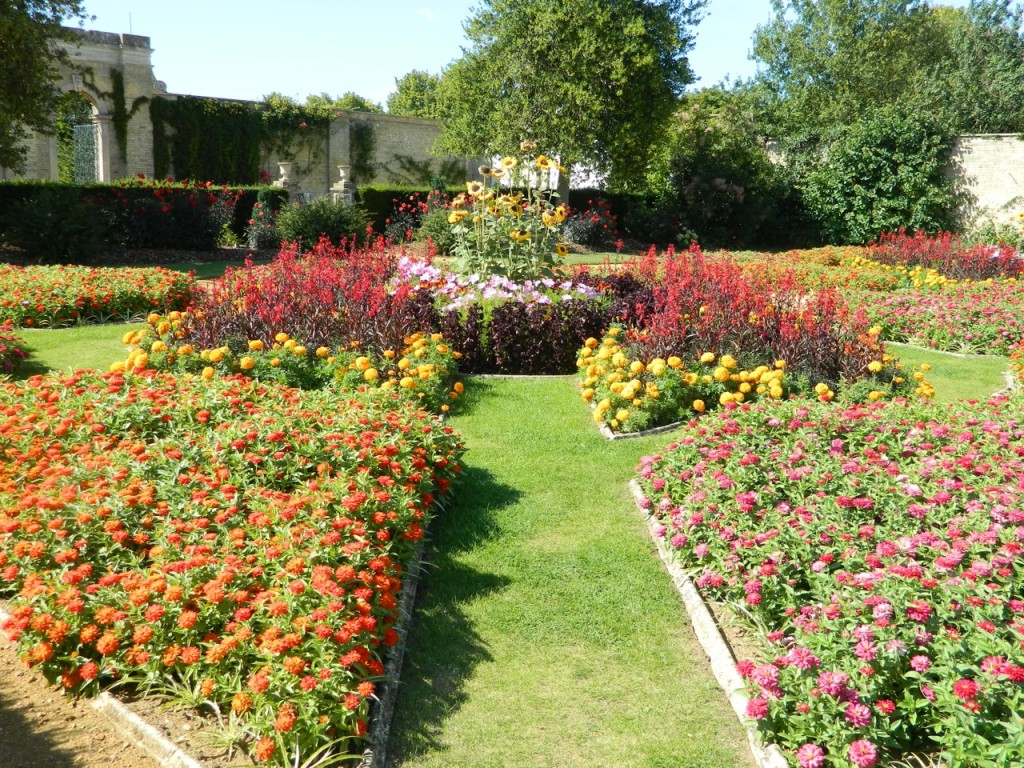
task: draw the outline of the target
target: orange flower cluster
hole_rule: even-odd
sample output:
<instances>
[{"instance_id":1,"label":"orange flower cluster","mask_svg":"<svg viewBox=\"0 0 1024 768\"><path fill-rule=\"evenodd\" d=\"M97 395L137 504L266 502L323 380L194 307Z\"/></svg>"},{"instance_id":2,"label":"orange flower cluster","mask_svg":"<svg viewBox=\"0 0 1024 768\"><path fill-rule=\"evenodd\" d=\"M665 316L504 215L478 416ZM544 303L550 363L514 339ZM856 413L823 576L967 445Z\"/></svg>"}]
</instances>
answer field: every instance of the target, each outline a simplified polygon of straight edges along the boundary
<instances>
[{"instance_id":1,"label":"orange flower cluster","mask_svg":"<svg viewBox=\"0 0 1024 768\"><path fill-rule=\"evenodd\" d=\"M382 674L385 649L396 642L397 599L407 564L437 497L446 494L459 468L461 447L451 430L391 392L340 401L337 392L296 390L239 376L208 381L147 371L139 373L79 373L0 386L0 593L9 599L12 618L4 628L19 641L24 659L69 690L93 692L101 679L131 677L147 683L171 679L245 720L257 760L281 759L280 747L310 755L332 739L364 733L372 678Z\"/></svg>"}]
</instances>

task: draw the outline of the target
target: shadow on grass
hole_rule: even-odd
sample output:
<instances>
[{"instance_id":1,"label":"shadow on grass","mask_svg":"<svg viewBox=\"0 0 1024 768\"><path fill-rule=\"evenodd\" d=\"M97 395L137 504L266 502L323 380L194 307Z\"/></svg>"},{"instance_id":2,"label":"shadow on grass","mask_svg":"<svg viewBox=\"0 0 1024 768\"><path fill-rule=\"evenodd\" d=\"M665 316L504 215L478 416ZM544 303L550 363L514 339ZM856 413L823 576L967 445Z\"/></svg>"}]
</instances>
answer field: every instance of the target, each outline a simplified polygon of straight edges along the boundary
<instances>
[{"instance_id":1,"label":"shadow on grass","mask_svg":"<svg viewBox=\"0 0 1024 768\"><path fill-rule=\"evenodd\" d=\"M497 536L499 531L494 512L517 502L521 493L496 481L490 471L469 466L463 476L456 500L431 526L433 539L420 591L403 667L388 750L387 766L400 766L417 756L444 747L439 740L444 721L466 701L465 683L477 665L493 658L463 607L503 589L511 582L507 577L477 569L460 561L459 555L470 551Z\"/></svg>"},{"instance_id":2,"label":"shadow on grass","mask_svg":"<svg viewBox=\"0 0 1024 768\"><path fill-rule=\"evenodd\" d=\"M36 375L43 375L52 371L48 366L37 359L30 357L15 366L10 376L12 380L17 381L24 380Z\"/></svg>"}]
</instances>

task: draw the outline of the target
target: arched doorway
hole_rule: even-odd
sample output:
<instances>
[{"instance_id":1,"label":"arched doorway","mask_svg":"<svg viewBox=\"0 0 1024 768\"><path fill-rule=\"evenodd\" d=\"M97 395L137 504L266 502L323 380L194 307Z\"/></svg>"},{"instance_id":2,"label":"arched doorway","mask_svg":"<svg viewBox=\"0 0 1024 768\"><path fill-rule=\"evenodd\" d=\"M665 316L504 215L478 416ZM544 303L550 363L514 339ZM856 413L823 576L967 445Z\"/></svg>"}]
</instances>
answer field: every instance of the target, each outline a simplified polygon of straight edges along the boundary
<instances>
[{"instance_id":1,"label":"arched doorway","mask_svg":"<svg viewBox=\"0 0 1024 768\"><path fill-rule=\"evenodd\" d=\"M57 106L56 129L58 180L65 183L84 184L99 181L99 144L98 125L95 119L96 109L90 100L80 92L68 91L61 96Z\"/></svg>"}]
</instances>

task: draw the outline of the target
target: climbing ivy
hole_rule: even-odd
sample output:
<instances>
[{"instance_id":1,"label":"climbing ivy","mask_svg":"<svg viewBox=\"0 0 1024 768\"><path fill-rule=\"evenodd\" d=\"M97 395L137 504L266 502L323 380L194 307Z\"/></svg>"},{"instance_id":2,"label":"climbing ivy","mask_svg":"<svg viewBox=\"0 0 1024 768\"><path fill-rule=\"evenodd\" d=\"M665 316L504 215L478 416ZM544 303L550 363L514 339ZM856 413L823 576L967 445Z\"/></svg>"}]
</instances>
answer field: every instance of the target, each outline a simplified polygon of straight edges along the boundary
<instances>
[{"instance_id":1,"label":"climbing ivy","mask_svg":"<svg viewBox=\"0 0 1024 768\"><path fill-rule=\"evenodd\" d=\"M259 180L261 149L264 132L261 114L249 103L188 96L172 99L157 97L150 102L150 113L153 129L154 172L158 178L169 176L172 163L177 178L210 180L216 183L231 183L252 184Z\"/></svg>"},{"instance_id":2,"label":"climbing ivy","mask_svg":"<svg viewBox=\"0 0 1024 768\"><path fill-rule=\"evenodd\" d=\"M371 182L376 174L375 156L376 152L376 133L374 124L364 120L353 120L350 124L350 145L349 149L353 184L365 184Z\"/></svg>"},{"instance_id":3,"label":"climbing ivy","mask_svg":"<svg viewBox=\"0 0 1024 768\"><path fill-rule=\"evenodd\" d=\"M127 162L127 152L128 124L142 106L149 101L148 97L142 96L136 98L129 109L126 103L124 76L120 70L110 69L110 76L113 90L109 93L102 92L102 96L109 97L112 103L112 112L111 116L117 144L123 161Z\"/></svg>"}]
</instances>

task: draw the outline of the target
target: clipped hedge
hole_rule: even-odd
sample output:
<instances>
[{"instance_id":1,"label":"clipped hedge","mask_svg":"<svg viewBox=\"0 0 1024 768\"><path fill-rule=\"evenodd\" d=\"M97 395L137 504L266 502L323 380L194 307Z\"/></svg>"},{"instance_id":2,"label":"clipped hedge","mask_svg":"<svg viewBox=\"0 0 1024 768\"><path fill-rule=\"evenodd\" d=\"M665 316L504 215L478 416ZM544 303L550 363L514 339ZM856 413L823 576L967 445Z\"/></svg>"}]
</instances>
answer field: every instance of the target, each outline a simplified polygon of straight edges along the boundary
<instances>
[{"instance_id":1,"label":"clipped hedge","mask_svg":"<svg viewBox=\"0 0 1024 768\"><path fill-rule=\"evenodd\" d=\"M137 178L113 183L71 185L45 180L0 181L0 240L24 249L28 257L40 260L72 262L89 258L102 244L132 248L178 248L210 250L216 247L225 223L238 238L243 237L254 206L260 195L274 210L283 207L288 201L288 190L263 186L218 186L193 182L162 182ZM49 214L71 209L82 211L73 218L80 224L86 220L95 225L95 237L73 237L75 248L65 247L59 242L44 244L24 237L25 220L45 220ZM67 232L69 239L73 232L67 225L56 230L49 226L39 237L60 240L59 232ZM96 215L86 217L84 205L92 207Z\"/></svg>"}]
</instances>

